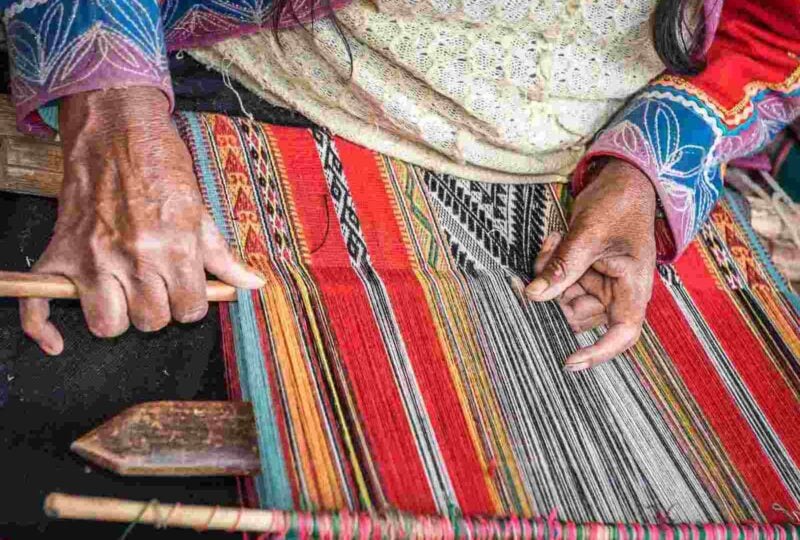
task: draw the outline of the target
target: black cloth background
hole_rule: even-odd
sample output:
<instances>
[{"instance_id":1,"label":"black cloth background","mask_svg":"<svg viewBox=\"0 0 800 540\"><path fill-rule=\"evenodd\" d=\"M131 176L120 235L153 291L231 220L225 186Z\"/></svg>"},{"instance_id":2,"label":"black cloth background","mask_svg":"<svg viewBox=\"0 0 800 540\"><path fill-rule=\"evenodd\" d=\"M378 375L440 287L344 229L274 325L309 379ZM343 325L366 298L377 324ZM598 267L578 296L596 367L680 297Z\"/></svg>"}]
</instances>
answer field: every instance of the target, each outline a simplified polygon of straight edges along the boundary
<instances>
[{"instance_id":1,"label":"black cloth background","mask_svg":"<svg viewBox=\"0 0 800 540\"><path fill-rule=\"evenodd\" d=\"M60 357L46 357L19 329L17 302L0 299L0 539L47 538L118 538L125 525L48 520L41 510L45 494L56 491L78 494L173 502L219 505L236 505L235 480L222 478L176 479L121 478L90 465L69 451L70 442L131 405L147 401L173 399L188 400L225 399L224 371L219 345L218 311L213 306L206 320L192 325L173 325L155 335L131 331L111 341L94 338L86 328L77 302L53 302L52 317L65 336L66 350ZM0 269L26 271L46 247L56 216L56 201L34 197L0 194ZM242 116L238 97L223 83L222 77L187 56L170 57L177 108ZM287 125L306 126L311 124L296 113L267 105L236 84L244 108L258 120ZM198 533L173 529L160 531L148 526L138 526L128 538L195 538ZM236 538L228 534L205 532L203 538ZM5 68L1 80L7 80Z\"/></svg>"}]
</instances>

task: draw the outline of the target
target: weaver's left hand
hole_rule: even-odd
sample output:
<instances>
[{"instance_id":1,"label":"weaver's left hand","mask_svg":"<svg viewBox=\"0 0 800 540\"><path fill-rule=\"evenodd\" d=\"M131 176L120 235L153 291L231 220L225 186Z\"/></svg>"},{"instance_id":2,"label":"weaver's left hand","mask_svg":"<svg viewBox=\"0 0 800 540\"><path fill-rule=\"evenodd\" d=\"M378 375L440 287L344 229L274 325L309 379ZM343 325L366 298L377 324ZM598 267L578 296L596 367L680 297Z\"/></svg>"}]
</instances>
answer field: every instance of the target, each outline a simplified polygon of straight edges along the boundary
<instances>
[{"instance_id":1,"label":"weaver's left hand","mask_svg":"<svg viewBox=\"0 0 800 540\"><path fill-rule=\"evenodd\" d=\"M656 206L656 194L650 180L634 167L620 160L610 160L595 179L576 198L568 234L562 239L556 232L546 240L536 261L535 269L537 276L525 289L528 299L539 301L557 300L574 332L582 332L603 324L608 324L608 330L595 344L577 351L567 359L565 368L570 371L585 370L613 358L633 345L639 337L645 317L645 311L651 296L656 256L654 229Z\"/></svg>"}]
</instances>

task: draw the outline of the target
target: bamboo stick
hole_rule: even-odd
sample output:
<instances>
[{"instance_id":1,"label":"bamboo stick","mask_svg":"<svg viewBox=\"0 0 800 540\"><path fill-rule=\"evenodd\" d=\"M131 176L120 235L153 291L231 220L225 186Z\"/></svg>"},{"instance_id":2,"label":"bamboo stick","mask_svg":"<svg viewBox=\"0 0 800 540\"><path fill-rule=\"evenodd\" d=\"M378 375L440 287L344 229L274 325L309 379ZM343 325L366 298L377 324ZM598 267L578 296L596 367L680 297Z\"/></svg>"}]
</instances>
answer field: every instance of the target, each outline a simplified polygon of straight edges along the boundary
<instances>
[{"instance_id":1,"label":"bamboo stick","mask_svg":"<svg viewBox=\"0 0 800 540\"><path fill-rule=\"evenodd\" d=\"M74 299L78 299L78 292L76 286L69 280L61 276L40 274L0 271L0 297L25 298ZM236 288L216 280L208 280L207 285L207 299L212 302L222 302L237 301Z\"/></svg>"},{"instance_id":2,"label":"bamboo stick","mask_svg":"<svg viewBox=\"0 0 800 540\"><path fill-rule=\"evenodd\" d=\"M159 527L191 528L199 530L216 530L252 532L283 533L290 524L290 516L287 512L229 507L218 507L195 505L165 504L155 501L145 502L111 498L81 496L58 493L51 493L45 498L44 511L50 517L60 519L70 519L108 522L149 524Z\"/></svg>"},{"instance_id":3,"label":"bamboo stick","mask_svg":"<svg viewBox=\"0 0 800 540\"><path fill-rule=\"evenodd\" d=\"M502 518L494 519L466 519L462 517L452 520L442 516L423 516L397 513L382 515L344 511L312 513L230 507L171 504L162 504L155 500L148 502L99 497L91 497L52 493L45 498L44 511L50 518L85 520L134 524L149 524L158 527L191 528L199 531L216 530L275 534L281 537L318 538L374 538L416 540L433 540L469 538L537 538L536 531L547 525L541 519Z\"/></svg>"}]
</instances>

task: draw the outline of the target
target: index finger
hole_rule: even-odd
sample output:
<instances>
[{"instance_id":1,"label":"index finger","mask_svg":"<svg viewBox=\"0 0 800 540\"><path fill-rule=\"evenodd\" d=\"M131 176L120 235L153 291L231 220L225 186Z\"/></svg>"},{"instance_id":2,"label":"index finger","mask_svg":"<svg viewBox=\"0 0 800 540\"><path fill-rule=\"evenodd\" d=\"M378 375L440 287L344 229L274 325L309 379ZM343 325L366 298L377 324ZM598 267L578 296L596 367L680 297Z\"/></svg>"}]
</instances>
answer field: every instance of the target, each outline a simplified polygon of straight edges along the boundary
<instances>
[{"instance_id":1,"label":"index finger","mask_svg":"<svg viewBox=\"0 0 800 540\"><path fill-rule=\"evenodd\" d=\"M620 323L610 326L607 332L593 345L580 349L568 357L566 361L565 369L574 372L586 370L609 360L620 354L635 344L639 337L642 327L642 322L636 323Z\"/></svg>"}]
</instances>

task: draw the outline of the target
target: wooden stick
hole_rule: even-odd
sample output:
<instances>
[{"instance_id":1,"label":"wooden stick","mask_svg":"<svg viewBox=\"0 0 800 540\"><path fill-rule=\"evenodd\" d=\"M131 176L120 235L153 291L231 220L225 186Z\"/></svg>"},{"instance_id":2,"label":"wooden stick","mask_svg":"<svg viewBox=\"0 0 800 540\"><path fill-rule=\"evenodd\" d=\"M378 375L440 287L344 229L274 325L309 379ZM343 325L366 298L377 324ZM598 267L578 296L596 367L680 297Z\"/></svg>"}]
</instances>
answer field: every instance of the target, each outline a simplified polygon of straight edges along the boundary
<instances>
[{"instance_id":1,"label":"wooden stick","mask_svg":"<svg viewBox=\"0 0 800 540\"><path fill-rule=\"evenodd\" d=\"M0 297L27 298L74 299L78 298L77 289L73 283L64 277L53 275L0 271ZM210 302L231 302L237 299L235 287L210 279L207 283L207 297Z\"/></svg>"},{"instance_id":2,"label":"wooden stick","mask_svg":"<svg viewBox=\"0 0 800 540\"><path fill-rule=\"evenodd\" d=\"M89 520L107 522L152 524L157 527L191 528L199 531L222 530L229 532L249 532L270 533L283 537L310 538L314 537L331 538L345 537L422 539L512 537L513 531L518 538L521 527L519 518L500 518L493 520L458 518L455 523L446 517L403 514L396 513L383 515L344 511L312 513L230 507L171 504L163 504L155 500L146 502L100 497L91 497L52 493L45 498L44 511L50 518ZM536 524L528 519L527 530L535 531Z\"/></svg>"},{"instance_id":3,"label":"wooden stick","mask_svg":"<svg viewBox=\"0 0 800 540\"><path fill-rule=\"evenodd\" d=\"M44 511L50 517L60 519L73 519L109 522L150 524L159 527L191 528L199 530L216 530L276 533L284 532L290 524L290 514L286 512L228 507L218 507L195 505L163 504L156 501L146 502L100 497L91 497L71 495L59 493L51 493L45 498Z\"/></svg>"},{"instance_id":4,"label":"wooden stick","mask_svg":"<svg viewBox=\"0 0 800 540\"><path fill-rule=\"evenodd\" d=\"M192 528L200 531L213 530L272 533L282 537L315 538L378 538L415 540L485 538L537 538L554 529L548 517L522 518L516 516L500 517L453 517L392 513L382 514L362 513L347 511L314 513L212 506L162 504L155 500L146 502L97 497L89 497L52 493L45 500L44 508L47 515L54 518L77 519L109 522L150 524L160 527ZM618 525L595 525L616 531Z\"/></svg>"}]
</instances>

